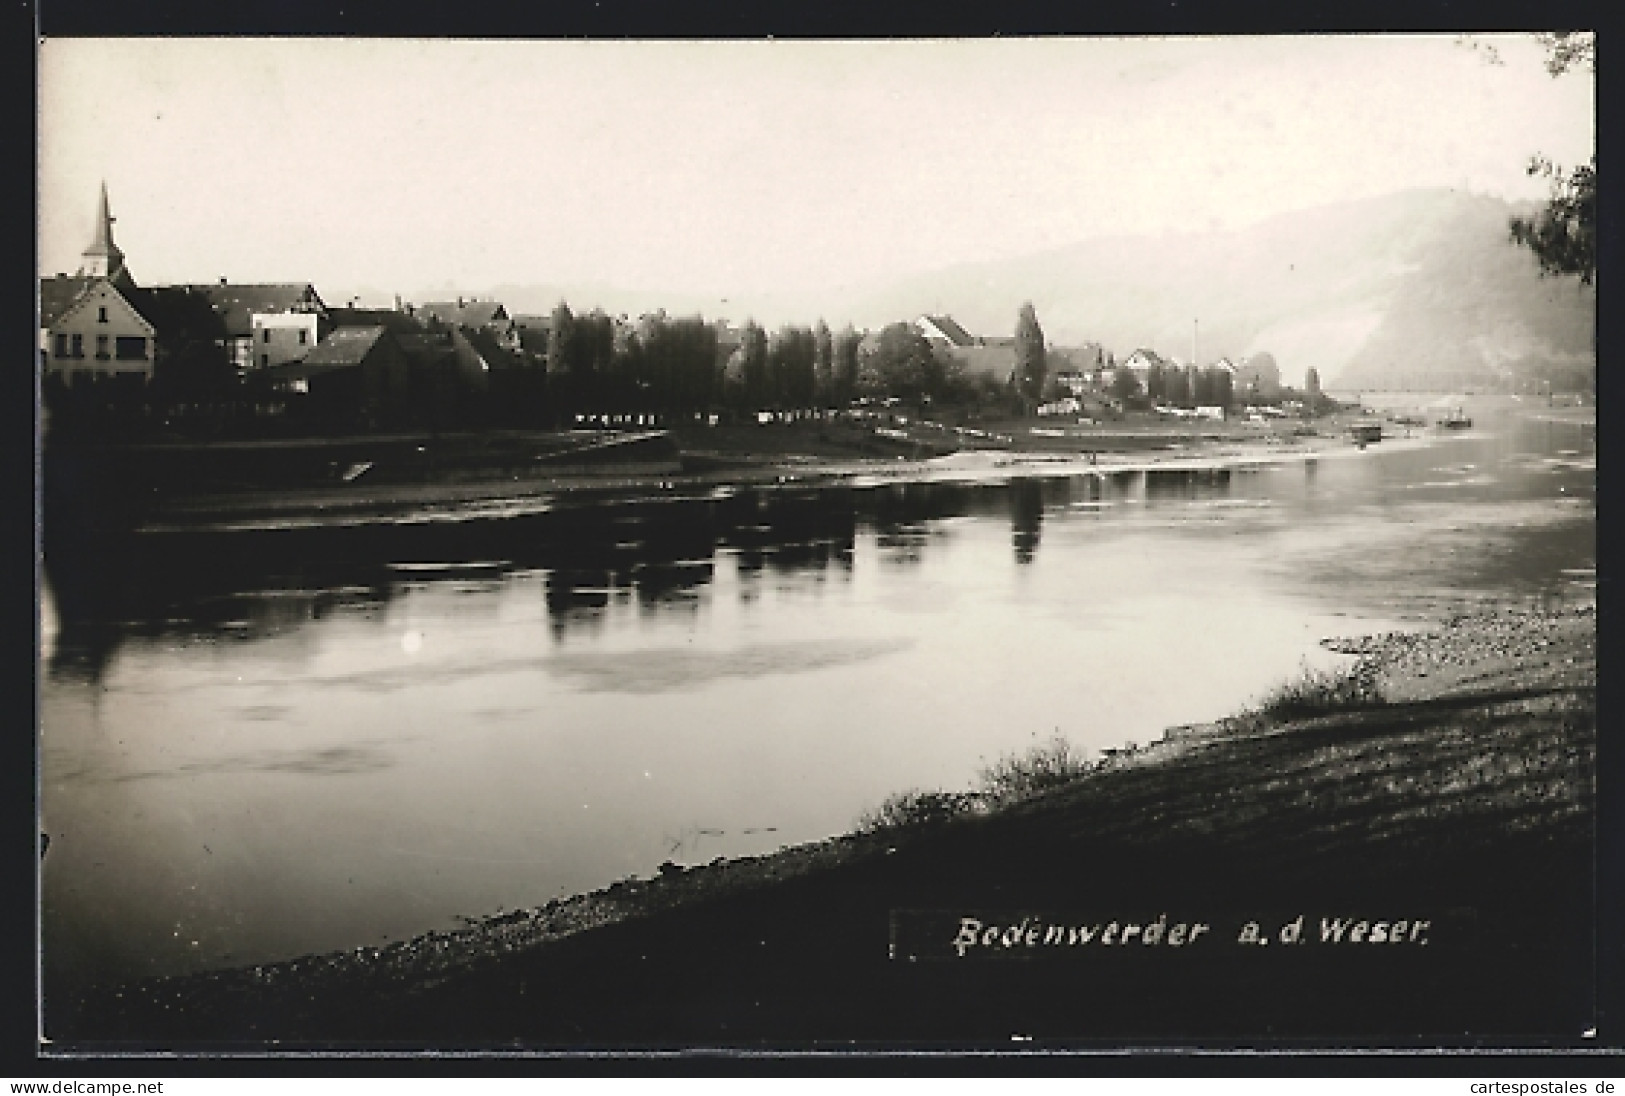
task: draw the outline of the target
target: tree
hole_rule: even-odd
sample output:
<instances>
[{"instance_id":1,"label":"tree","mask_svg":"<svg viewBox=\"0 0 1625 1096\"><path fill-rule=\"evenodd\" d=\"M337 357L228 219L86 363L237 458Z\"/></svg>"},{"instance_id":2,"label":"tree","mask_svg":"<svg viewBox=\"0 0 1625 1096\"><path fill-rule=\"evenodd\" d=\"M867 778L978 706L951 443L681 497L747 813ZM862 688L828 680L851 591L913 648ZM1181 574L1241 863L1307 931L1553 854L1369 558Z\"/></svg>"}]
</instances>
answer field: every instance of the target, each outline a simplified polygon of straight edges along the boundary
<instances>
[{"instance_id":1,"label":"tree","mask_svg":"<svg viewBox=\"0 0 1625 1096\"><path fill-rule=\"evenodd\" d=\"M137 291L138 305L156 331L154 386L167 399L179 401L222 398L238 387L237 372L225 348L227 333L222 318L204 293L182 287L163 287Z\"/></svg>"},{"instance_id":2,"label":"tree","mask_svg":"<svg viewBox=\"0 0 1625 1096\"><path fill-rule=\"evenodd\" d=\"M1126 401L1135 397L1140 391L1140 383L1132 370L1126 367L1114 369L1110 390L1111 395L1122 401Z\"/></svg>"},{"instance_id":3,"label":"tree","mask_svg":"<svg viewBox=\"0 0 1625 1096\"><path fill-rule=\"evenodd\" d=\"M766 332L752 320L748 319L741 332L740 378L746 403L759 409L772 399L772 393L769 373L770 365Z\"/></svg>"},{"instance_id":4,"label":"tree","mask_svg":"<svg viewBox=\"0 0 1625 1096\"><path fill-rule=\"evenodd\" d=\"M835 402L840 405L848 404L856 395L859 364L859 347L862 337L848 324L834 340L833 351L833 393Z\"/></svg>"},{"instance_id":5,"label":"tree","mask_svg":"<svg viewBox=\"0 0 1625 1096\"><path fill-rule=\"evenodd\" d=\"M1015 379L1018 390L1025 401L1036 401L1041 398L1046 371L1046 355L1043 332L1038 322L1034 307L1029 300L1021 306L1015 331L1015 348L1016 352Z\"/></svg>"},{"instance_id":6,"label":"tree","mask_svg":"<svg viewBox=\"0 0 1625 1096\"><path fill-rule=\"evenodd\" d=\"M547 371L550 377L563 376L573 372L569 358L573 340L574 317L566 302L561 300L552 313L547 346Z\"/></svg>"},{"instance_id":7,"label":"tree","mask_svg":"<svg viewBox=\"0 0 1625 1096\"><path fill-rule=\"evenodd\" d=\"M910 323L898 322L887 326L880 334L876 347L868 357L867 366L868 385L875 393L916 401L924 397L935 396L941 389L946 370L927 339Z\"/></svg>"},{"instance_id":8,"label":"tree","mask_svg":"<svg viewBox=\"0 0 1625 1096\"><path fill-rule=\"evenodd\" d=\"M1547 178L1551 193L1545 208L1531 217L1513 216L1509 223L1509 240L1532 251L1539 262L1542 276L1576 276L1584 286L1594 283L1596 268L1596 163L1594 153L1589 162L1567 171L1539 153L1530 159L1527 173ZM1560 32L1536 36L1547 50L1546 69L1554 79L1578 67L1594 73L1595 35L1590 32Z\"/></svg>"},{"instance_id":9,"label":"tree","mask_svg":"<svg viewBox=\"0 0 1625 1096\"><path fill-rule=\"evenodd\" d=\"M1596 182L1595 159L1568 172L1538 154L1529 163L1528 174L1545 176L1550 182L1550 196L1544 209L1530 217L1513 216L1508 224L1511 241L1532 251L1538 260L1543 276L1576 276L1583 285L1594 283L1596 266Z\"/></svg>"},{"instance_id":10,"label":"tree","mask_svg":"<svg viewBox=\"0 0 1625 1096\"><path fill-rule=\"evenodd\" d=\"M1163 370L1162 382L1165 399L1170 405L1178 407L1189 407L1192 396L1186 371L1176 365L1172 365Z\"/></svg>"},{"instance_id":11,"label":"tree","mask_svg":"<svg viewBox=\"0 0 1625 1096\"><path fill-rule=\"evenodd\" d=\"M814 361L814 400L820 406L828 406L832 401L835 389L834 366L834 346L832 334L824 320L820 318L814 331L815 346Z\"/></svg>"}]
</instances>

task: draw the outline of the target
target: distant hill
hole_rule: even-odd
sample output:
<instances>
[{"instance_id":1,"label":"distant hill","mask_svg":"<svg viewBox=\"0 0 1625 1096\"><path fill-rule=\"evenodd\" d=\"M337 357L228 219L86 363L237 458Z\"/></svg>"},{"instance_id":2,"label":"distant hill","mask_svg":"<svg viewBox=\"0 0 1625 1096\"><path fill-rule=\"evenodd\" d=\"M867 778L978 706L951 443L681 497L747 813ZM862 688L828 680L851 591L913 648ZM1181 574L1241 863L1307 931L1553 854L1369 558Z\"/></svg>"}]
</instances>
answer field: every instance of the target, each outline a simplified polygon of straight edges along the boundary
<instances>
[{"instance_id":1,"label":"distant hill","mask_svg":"<svg viewBox=\"0 0 1625 1096\"><path fill-rule=\"evenodd\" d=\"M882 283L856 281L818 293L736 293L728 299L600 285L508 285L475 292L507 302L510 312L546 312L563 297L578 311L598 306L632 315L654 309L776 324L826 321L872 328L927 312L951 314L974 334L1010 336L1022 301L1032 300L1049 341L1064 346L1096 341L1121 358L1142 345L1186 361L1195 347L1203 361L1271 352L1284 383L1298 385L1312 366L1328 387L1459 387L1502 378L1588 374L1594 360L1595 292L1568 280L1541 279L1533 256L1507 242L1507 221L1515 209L1499 199L1439 189L1417 190L1285 214L1234 231L1098 238L1024 257L955 266Z\"/></svg>"},{"instance_id":2,"label":"distant hill","mask_svg":"<svg viewBox=\"0 0 1625 1096\"><path fill-rule=\"evenodd\" d=\"M1430 189L1286 214L1237 231L1184 235L1102 238L1015 260L945 269L895 283L852 305L855 314L905 317L931 306L951 313L975 333L1009 333L1021 301L1031 299L1051 342L1099 341L1121 357L1141 345L1188 360L1194 333L1202 360L1269 351L1279 363L1284 383L1299 384L1312 366L1329 386L1447 386L1483 382L1503 374L1537 375L1590 367L1597 296L1572 280L1541 279L1532 255L1508 243L1506 225L1514 207L1493 198Z\"/></svg>"}]
</instances>

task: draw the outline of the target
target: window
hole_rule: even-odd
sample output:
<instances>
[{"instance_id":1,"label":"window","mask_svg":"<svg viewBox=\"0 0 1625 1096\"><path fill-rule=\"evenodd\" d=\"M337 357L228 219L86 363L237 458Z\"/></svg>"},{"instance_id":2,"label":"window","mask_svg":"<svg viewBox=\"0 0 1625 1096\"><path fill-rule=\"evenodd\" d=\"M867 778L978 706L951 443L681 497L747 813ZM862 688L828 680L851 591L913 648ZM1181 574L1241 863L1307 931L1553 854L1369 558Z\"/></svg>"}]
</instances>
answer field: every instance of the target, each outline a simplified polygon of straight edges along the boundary
<instances>
[{"instance_id":1,"label":"window","mask_svg":"<svg viewBox=\"0 0 1625 1096\"><path fill-rule=\"evenodd\" d=\"M268 366L269 362L268 358L268 354L262 354L260 357L260 363L262 367Z\"/></svg>"},{"instance_id":2,"label":"window","mask_svg":"<svg viewBox=\"0 0 1625 1096\"><path fill-rule=\"evenodd\" d=\"M107 323L108 321L107 309L104 305L98 308L98 323Z\"/></svg>"},{"instance_id":3,"label":"window","mask_svg":"<svg viewBox=\"0 0 1625 1096\"><path fill-rule=\"evenodd\" d=\"M263 342L268 344L271 340L271 331L267 328L262 330Z\"/></svg>"},{"instance_id":4,"label":"window","mask_svg":"<svg viewBox=\"0 0 1625 1096\"><path fill-rule=\"evenodd\" d=\"M306 329L300 328L298 331L298 340L301 345L306 345L307 341L308 333Z\"/></svg>"},{"instance_id":5,"label":"window","mask_svg":"<svg viewBox=\"0 0 1625 1096\"><path fill-rule=\"evenodd\" d=\"M105 360L109 357L109 338L105 335L98 335L96 338L96 356L98 359Z\"/></svg>"},{"instance_id":6,"label":"window","mask_svg":"<svg viewBox=\"0 0 1625 1096\"><path fill-rule=\"evenodd\" d=\"M71 336L71 357L80 358L84 357L83 346L83 336L79 333L73 333Z\"/></svg>"},{"instance_id":7,"label":"window","mask_svg":"<svg viewBox=\"0 0 1625 1096\"><path fill-rule=\"evenodd\" d=\"M146 338L141 336L129 337L119 336L115 341L117 360L146 360Z\"/></svg>"},{"instance_id":8,"label":"window","mask_svg":"<svg viewBox=\"0 0 1625 1096\"><path fill-rule=\"evenodd\" d=\"M69 356L69 348L68 335L65 333L56 333L54 336L54 356L58 358L65 358Z\"/></svg>"}]
</instances>

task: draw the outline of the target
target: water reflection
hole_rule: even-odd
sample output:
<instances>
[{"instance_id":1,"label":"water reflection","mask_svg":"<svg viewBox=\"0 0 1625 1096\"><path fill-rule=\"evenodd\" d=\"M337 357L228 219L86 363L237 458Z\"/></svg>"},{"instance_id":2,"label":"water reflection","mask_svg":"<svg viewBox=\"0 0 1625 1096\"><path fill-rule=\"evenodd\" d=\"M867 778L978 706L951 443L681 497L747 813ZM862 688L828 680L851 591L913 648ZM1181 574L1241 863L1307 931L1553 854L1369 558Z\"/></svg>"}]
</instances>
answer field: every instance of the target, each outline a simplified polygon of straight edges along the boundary
<instances>
[{"instance_id":1,"label":"water reflection","mask_svg":"<svg viewBox=\"0 0 1625 1096\"><path fill-rule=\"evenodd\" d=\"M1595 588L1594 446L1577 432L1545 428L1249 471L1093 471L1012 481L747 490L702 497L555 499L551 511L457 522L138 536L78 542L47 525L42 788L52 847L45 869L46 953L54 978L163 971L368 942L653 871L669 856L749 855L839 831L888 794L907 787L965 787L982 763L1059 729L1082 748L1099 749L1235 709L1316 654L1319 636L1388 627L1428 598Z\"/></svg>"},{"instance_id":2,"label":"water reflection","mask_svg":"<svg viewBox=\"0 0 1625 1096\"><path fill-rule=\"evenodd\" d=\"M1016 564L1031 565L1040 549L1046 515L1162 522L1176 533L1200 535L1213 523L1269 528L1307 520L1366 523L1371 530L1322 555L1364 581L1376 583L1380 562L1358 548L1438 512L1429 496L1448 492L1447 501L1507 501L1554 494L1586 506L1595 469L1594 434L1544 421L1461 445L1389 451L1376 460L1325 460L1273 469L1163 468L1015 479L1007 484L899 483L872 488L741 490L699 498L606 498L578 500L542 513L470 521L231 532L165 533L76 539L46 527L45 577L60 624L46 664L50 676L97 683L124 643L134 640L188 644L256 641L290 636L334 614L383 611L406 590L431 587L490 595L518 576L540 572L551 635L558 641L599 635L622 597L642 614L692 617L704 609L722 557L729 559L742 603L759 598L764 575L852 580L859 530L872 530L882 567L914 569L936 545L951 541L959 521L1006 515ZM1505 585L1569 543L1555 533L1559 547L1547 551L1537 542L1500 552L1470 545L1402 564L1436 568L1454 552L1472 557L1452 563L1483 583Z\"/></svg>"},{"instance_id":3,"label":"water reflection","mask_svg":"<svg viewBox=\"0 0 1625 1096\"><path fill-rule=\"evenodd\" d=\"M1012 534L1015 559L1018 564L1032 563L1039 542L1044 506L1043 484L1035 480L1021 480L1012 484L1009 493Z\"/></svg>"}]
</instances>

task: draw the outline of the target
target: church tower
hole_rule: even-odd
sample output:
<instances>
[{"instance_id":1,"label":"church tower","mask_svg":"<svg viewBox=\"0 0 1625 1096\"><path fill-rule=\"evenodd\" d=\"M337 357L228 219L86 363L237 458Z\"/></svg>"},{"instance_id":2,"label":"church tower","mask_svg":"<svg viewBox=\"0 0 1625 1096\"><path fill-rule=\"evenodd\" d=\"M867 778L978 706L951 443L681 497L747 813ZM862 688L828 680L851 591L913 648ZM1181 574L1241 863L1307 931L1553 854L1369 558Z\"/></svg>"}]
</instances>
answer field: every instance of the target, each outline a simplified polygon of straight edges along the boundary
<instances>
[{"instance_id":1,"label":"church tower","mask_svg":"<svg viewBox=\"0 0 1625 1096\"><path fill-rule=\"evenodd\" d=\"M104 181L101 187L100 198L94 238L82 254L83 261L79 272L80 276L103 277L122 283L134 283L125 267L123 253L114 242L112 228L114 220L110 213L107 189Z\"/></svg>"}]
</instances>

